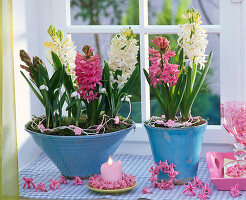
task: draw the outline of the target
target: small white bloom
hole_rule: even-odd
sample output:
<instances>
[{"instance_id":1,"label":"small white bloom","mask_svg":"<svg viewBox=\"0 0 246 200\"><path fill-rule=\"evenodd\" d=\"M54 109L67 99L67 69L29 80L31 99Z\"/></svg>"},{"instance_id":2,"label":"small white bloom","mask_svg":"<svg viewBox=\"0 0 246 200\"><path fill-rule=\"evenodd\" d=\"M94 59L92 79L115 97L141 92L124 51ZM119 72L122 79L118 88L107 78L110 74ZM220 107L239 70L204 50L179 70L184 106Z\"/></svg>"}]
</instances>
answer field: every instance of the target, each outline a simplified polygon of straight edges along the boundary
<instances>
[{"instance_id":1,"label":"small white bloom","mask_svg":"<svg viewBox=\"0 0 246 200\"><path fill-rule=\"evenodd\" d=\"M53 114L56 115L56 114L59 115L59 111L60 110L56 109Z\"/></svg>"},{"instance_id":2,"label":"small white bloom","mask_svg":"<svg viewBox=\"0 0 246 200\"><path fill-rule=\"evenodd\" d=\"M54 90L54 94L55 93L61 88L57 88Z\"/></svg>"},{"instance_id":3,"label":"small white bloom","mask_svg":"<svg viewBox=\"0 0 246 200\"><path fill-rule=\"evenodd\" d=\"M48 87L46 85L42 85L38 88L41 90L45 90L48 91Z\"/></svg>"},{"instance_id":4,"label":"small white bloom","mask_svg":"<svg viewBox=\"0 0 246 200\"><path fill-rule=\"evenodd\" d=\"M102 88L101 91L101 93L106 93L106 89L104 88Z\"/></svg>"}]
</instances>

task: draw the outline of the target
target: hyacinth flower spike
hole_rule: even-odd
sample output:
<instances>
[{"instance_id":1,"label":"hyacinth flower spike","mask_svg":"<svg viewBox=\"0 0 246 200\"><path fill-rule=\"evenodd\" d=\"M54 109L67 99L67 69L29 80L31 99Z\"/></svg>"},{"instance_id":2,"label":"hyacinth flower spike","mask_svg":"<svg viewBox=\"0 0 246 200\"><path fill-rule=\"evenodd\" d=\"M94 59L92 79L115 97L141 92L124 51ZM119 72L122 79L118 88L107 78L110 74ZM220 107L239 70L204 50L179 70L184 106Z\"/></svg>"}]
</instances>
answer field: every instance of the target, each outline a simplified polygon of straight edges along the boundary
<instances>
[{"instance_id":1,"label":"hyacinth flower spike","mask_svg":"<svg viewBox=\"0 0 246 200\"><path fill-rule=\"evenodd\" d=\"M207 194L206 195L202 189L201 191L198 195L197 197L201 200L205 200L209 198Z\"/></svg>"},{"instance_id":2,"label":"hyacinth flower spike","mask_svg":"<svg viewBox=\"0 0 246 200\"><path fill-rule=\"evenodd\" d=\"M197 194L193 191L199 188L197 188L197 187L192 185L190 181L189 180L187 187L185 184L184 187L187 188L183 191L183 195L186 194L189 196L194 196Z\"/></svg>"},{"instance_id":3,"label":"hyacinth flower spike","mask_svg":"<svg viewBox=\"0 0 246 200\"><path fill-rule=\"evenodd\" d=\"M35 187L35 186L33 182L33 180L34 179L30 178L23 177L23 179L25 182L23 186L23 188L24 190L27 185L27 189L31 189L31 187L32 185L34 189Z\"/></svg>"},{"instance_id":4,"label":"hyacinth flower spike","mask_svg":"<svg viewBox=\"0 0 246 200\"><path fill-rule=\"evenodd\" d=\"M83 182L80 177L76 176L75 176L73 180L72 179L73 185L77 186L78 185L82 185L83 183Z\"/></svg>"},{"instance_id":5,"label":"hyacinth flower spike","mask_svg":"<svg viewBox=\"0 0 246 200\"><path fill-rule=\"evenodd\" d=\"M56 190L58 188L59 190L60 188L61 190L60 185L58 180L50 179L49 182L51 182L50 187L49 185L49 189L54 190Z\"/></svg>"},{"instance_id":6,"label":"hyacinth flower spike","mask_svg":"<svg viewBox=\"0 0 246 200\"><path fill-rule=\"evenodd\" d=\"M48 192L47 191L45 187L44 183L40 182L36 188L35 192L36 191L37 192L39 190L44 192Z\"/></svg>"}]
</instances>

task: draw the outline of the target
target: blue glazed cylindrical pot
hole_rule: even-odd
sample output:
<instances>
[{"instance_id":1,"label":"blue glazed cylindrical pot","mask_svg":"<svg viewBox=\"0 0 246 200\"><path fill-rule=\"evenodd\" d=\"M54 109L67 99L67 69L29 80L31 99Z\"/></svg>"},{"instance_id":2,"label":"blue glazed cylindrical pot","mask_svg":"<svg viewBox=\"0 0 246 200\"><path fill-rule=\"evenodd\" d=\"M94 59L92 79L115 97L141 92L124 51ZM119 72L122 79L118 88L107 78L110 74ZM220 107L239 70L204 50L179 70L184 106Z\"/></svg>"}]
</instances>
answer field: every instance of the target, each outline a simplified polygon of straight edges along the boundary
<instances>
[{"instance_id":1,"label":"blue glazed cylindrical pot","mask_svg":"<svg viewBox=\"0 0 246 200\"><path fill-rule=\"evenodd\" d=\"M96 135L86 136L55 136L42 134L31 131L26 128L25 130L30 133L35 142L52 161L57 167L60 171L62 175L68 178L71 178L75 176L86 178L94 174L98 174L100 170L101 165L108 160L109 156L114 154L116 150L128 133L134 128L135 124L133 122L133 125L126 129L114 132Z\"/></svg>"},{"instance_id":2,"label":"blue glazed cylindrical pot","mask_svg":"<svg viewBox=\"0 0 246 200\"><path fill-rule=\"evenodd\" d=\"M194 127L174 128L163 128L151 127L145 124L145 127L147 131L155 163L157 163L160 161L165 162L166 160L170 163L176 165L175 171L179 171L180 173L176 178L178 179L180 184L186 182L196 176L199 162L201 149L202 145L203 137L207 124L207 123ZM159 178L164 179L168 178L167 174L160 173Z\"/></svg>"}]
</instances>

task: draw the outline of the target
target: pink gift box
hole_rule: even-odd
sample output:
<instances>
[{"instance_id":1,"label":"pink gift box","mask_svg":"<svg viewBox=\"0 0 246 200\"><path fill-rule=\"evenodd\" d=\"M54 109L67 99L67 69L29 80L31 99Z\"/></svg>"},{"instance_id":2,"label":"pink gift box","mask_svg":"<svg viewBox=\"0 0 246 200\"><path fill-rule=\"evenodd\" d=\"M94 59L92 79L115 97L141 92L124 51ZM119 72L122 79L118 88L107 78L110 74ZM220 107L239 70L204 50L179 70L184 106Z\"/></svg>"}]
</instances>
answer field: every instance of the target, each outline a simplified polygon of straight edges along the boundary
<instances>
[{"instance_id":1,"label":"pink gift box","mask_svg":"<svg viewBox=\"0 0 246 200\"><path fill-rule=\"evenodd\" d=\"M212 182L216 187L219 190L230 190L232 186L234 186L237 184L239 184L239 190L246 190L246 179L245 177L239 178L224 178L224 158L235 160L233 152L207 152L206 157L206 159L209 171L210 178Z\"/></svg>"}]
</instances>

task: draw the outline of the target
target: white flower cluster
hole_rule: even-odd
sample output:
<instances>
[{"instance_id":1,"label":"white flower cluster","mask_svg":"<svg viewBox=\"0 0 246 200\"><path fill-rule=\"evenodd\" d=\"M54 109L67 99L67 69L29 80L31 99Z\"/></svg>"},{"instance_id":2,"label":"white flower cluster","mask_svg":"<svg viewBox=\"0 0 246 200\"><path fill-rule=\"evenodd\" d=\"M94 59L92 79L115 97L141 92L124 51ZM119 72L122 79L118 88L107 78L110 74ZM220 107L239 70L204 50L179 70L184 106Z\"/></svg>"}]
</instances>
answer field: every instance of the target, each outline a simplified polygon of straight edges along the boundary
<instances>
[{"instance_id":1,"label":"white flower cluster","mask_svg":"<svg viewBox=\"0 0 246 200\"><path fill-rule=\"evenodd\" d=\"M64 42L60 41L60 40L57 36L53 37L52 36L53 42L45 42L45 44L44 44L48 49L48 57L50 61L51 59L51 51L52 51L57 54L58 58L59 57L62 64L66 66L65 67L66 72L74 78L75 74L74 67L75 69L75 61L77 52L76 51L76 46L74 46L74 42L68 37L67 38Z\"/></svg>"},{"instance_id":2,"label":"white flower cluster","mask_svg":"<svg viewBox=\"0 0 246 200\"><path fill-rule=\"evenodd\" d=\"M137 46L137 41L131 29L129 27L128 29L124 29L121 33L116 35L112 38L110 48L108 52L109 59L108 64L111 71L111 82L112 84L116 83L118 84L118 88L122 88L124 85L128 80L135 69L137 62L137 56L139 48L138 44ZM114 79L114 75L117 70L121 71L122 73L121 75L117 75L117 79Z\"/></svg>"},{"instance_id":3,"label":"white flower cluster","mask_svg":"<svg viewBox=\"0 0 246 200\"><path fill-rule=\"evenodd\" d=\"M189 67L193 67L194 62L196 65L200 64L200 69L204 69L206 61L206 56L205 52L208 42L207 37L206 30L200 26L201 20L197 22L190 23L183 25L180 26L181 30L178 34L179 38L178 39L178 44L183 50L184 58L184 62L189 62Z\"/></svg>"}]
</instances>

